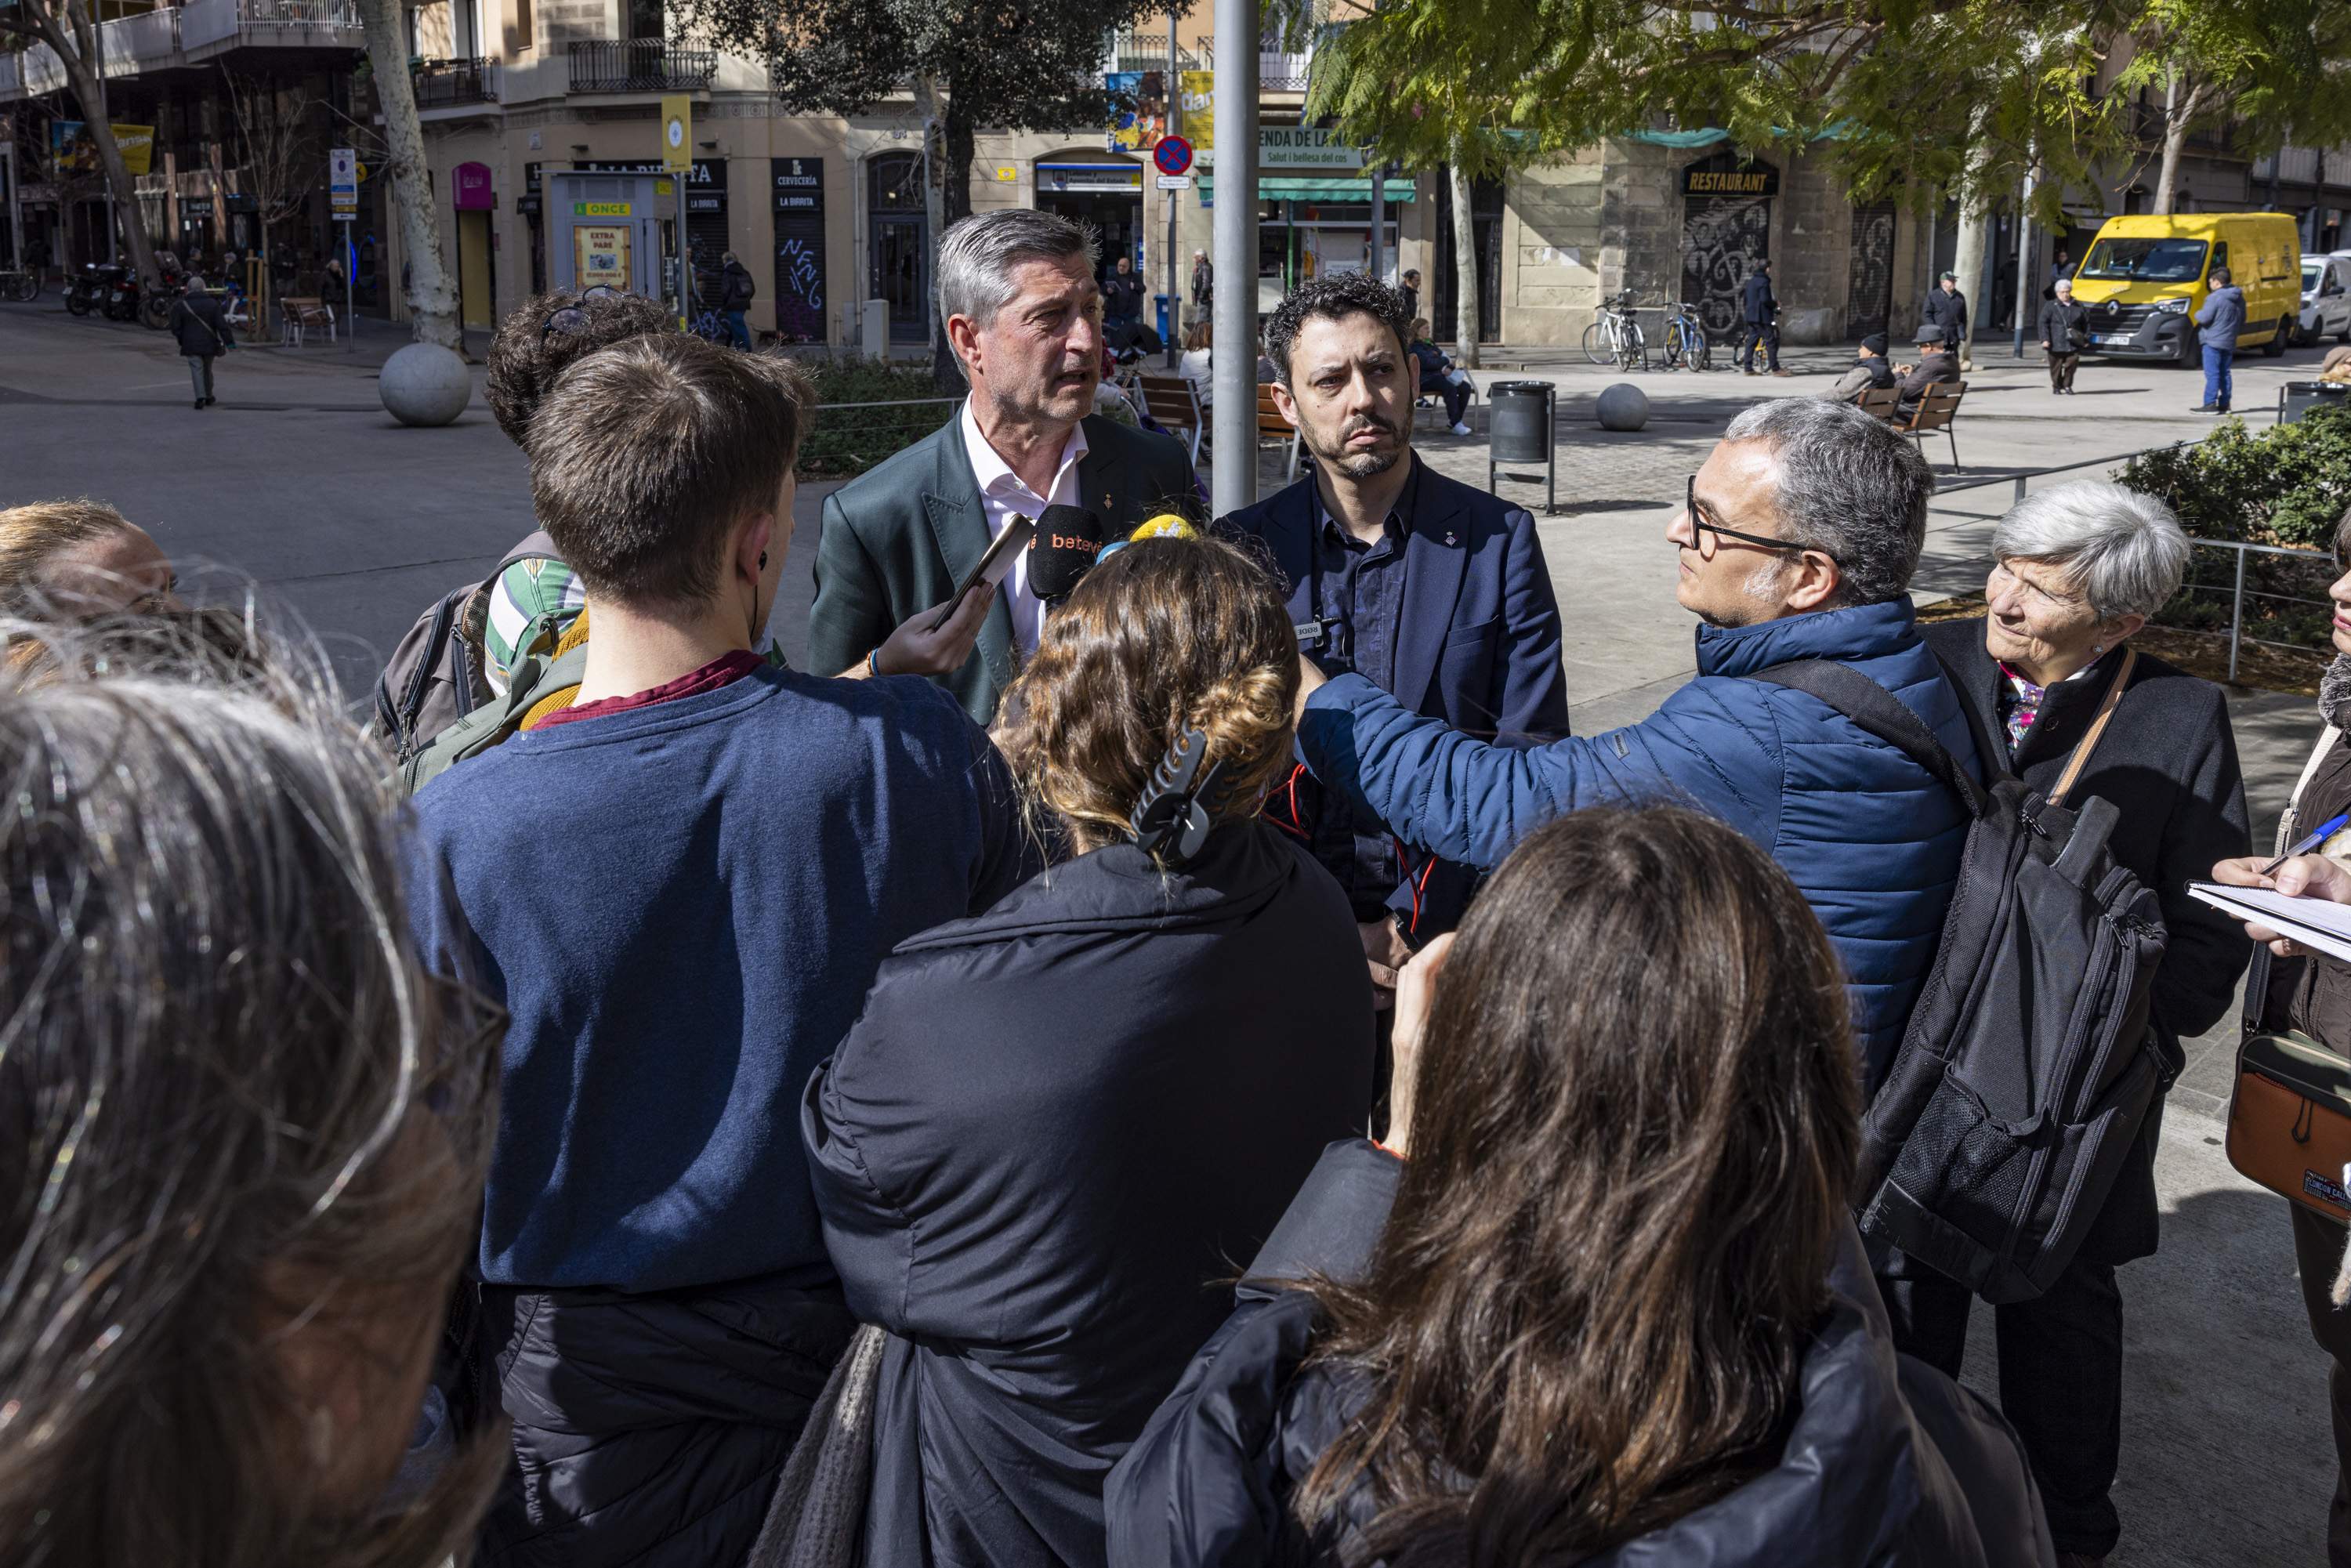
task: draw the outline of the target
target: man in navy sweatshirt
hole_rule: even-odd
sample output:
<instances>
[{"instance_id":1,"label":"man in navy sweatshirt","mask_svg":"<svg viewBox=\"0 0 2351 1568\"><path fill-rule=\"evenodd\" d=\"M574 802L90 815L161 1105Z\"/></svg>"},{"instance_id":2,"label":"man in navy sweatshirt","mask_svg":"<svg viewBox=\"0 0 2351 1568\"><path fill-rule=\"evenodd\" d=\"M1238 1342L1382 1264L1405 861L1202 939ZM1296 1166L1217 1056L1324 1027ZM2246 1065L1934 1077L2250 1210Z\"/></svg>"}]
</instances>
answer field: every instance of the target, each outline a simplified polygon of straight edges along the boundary
<instances>
[{"instance_id":1,"label":"man in navy sweatshirt","mask_svg":"<svg viewBox=\"0 0 2351 1568\"><path fill-rule=\"evenodd\" d=\"M1029 868L1004 763L951 697L920 677L827 681L769 667L758 655L791 530L792 467L811 401L790 364L664 334L619 343L575 364L540 404L528 440L537 514L586 587L590 652L578 704L445 774L418 795L411 872L412 922L438 970L486 989L511 1012L480 1247L486 1394L512 1417L516 1465L484 1528L486 1563L656 1567L742 1561L755 1541L778 1471L852 1326L824 1248L795 1121L802 1086L854 1020L882 956L931 925L985 910Z\"/></svg>"}]
</instances>

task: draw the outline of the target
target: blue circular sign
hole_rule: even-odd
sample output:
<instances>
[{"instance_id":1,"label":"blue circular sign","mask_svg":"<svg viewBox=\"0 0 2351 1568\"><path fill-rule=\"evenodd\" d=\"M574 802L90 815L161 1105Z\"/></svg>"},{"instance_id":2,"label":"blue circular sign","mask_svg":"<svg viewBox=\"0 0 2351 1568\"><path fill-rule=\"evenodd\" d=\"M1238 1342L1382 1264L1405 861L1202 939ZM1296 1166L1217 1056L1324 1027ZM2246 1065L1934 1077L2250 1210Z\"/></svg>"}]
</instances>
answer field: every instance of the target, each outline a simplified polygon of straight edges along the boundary
<instances>
[{"instance_id":1,"label":"blue circular sign","mask_svg":"<svg viewBox=\"0 0 2351 1568\"><path fill-rule=\"evenodd\" d=\"M1192 145L1181 136L1170 135L1161 138L1155 144L1153 154L1155 164L1160 172L1169 175L1181 175L1189 170L1195 158Z\"/></svg>"}]
</instances>

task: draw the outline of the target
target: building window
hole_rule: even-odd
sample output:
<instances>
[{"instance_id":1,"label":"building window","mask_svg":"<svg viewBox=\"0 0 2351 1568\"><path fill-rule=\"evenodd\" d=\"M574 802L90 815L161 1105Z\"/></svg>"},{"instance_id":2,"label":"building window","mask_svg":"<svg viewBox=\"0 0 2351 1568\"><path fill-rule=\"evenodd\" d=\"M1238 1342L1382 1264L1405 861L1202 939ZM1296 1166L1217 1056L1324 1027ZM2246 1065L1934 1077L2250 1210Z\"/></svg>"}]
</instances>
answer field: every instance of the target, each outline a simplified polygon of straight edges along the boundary
<instances>
[{"instance_id":1,"label":"building window","mask_svg":"<svg viewBox=\"0 0 2351 1568\"><path fill-rule=\"evenodd\" d=\"M515 0L512 49L517 52L528 50L534 47L533 24L533 0Z\"/></svg>"}]
</instances>

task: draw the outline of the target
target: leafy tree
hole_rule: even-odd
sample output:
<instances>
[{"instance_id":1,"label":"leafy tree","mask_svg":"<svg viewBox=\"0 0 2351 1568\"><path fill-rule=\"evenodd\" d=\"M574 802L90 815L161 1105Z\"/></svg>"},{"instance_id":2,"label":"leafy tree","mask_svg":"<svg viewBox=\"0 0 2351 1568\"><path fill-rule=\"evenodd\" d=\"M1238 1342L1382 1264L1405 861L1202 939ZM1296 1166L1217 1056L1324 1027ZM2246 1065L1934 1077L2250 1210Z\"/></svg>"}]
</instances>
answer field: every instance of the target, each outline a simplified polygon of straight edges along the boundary
<instances>
[{"instance_id":1,"label":"leafy tree","mask_svg":"<svg viewBox=\"0 0 2351 1568\"><path fill-rule=\"evenodd\" d=\"M2162 214L2175 210L2182 152L2189 136L2198 130L2240 120L2254 144L2273 148L2290 136L2305 135L2325 146L2346 130L2344 56L2351 53L2351 14L2336 0L2145 0L2127 33L2133 52L2113 84L2118 97L2149 90L2160 98L2153 211Z\"/></svg>"},{"instance_id":2,"label":"leafy tree","mask_svg":"<svg viewBox=\"0 0 2351 1568\"><path fill-rule=\"evenodd\" d=\"M792 113L846 115L863 113L912 81L926 103L938 225L949 225L968 214L976 134L982 126L1039 131L1102 124L1105 120L1104 41L1110 31L1133 26L1156 10L1148 0L677 0L670 13L682 32L734 52L763 59L780 109ZM941 385L960 384L942 327L935 346Z\"/></svg>"},{"instance_id":3,"label":"leafy tree","mask_svg":"<svg viewBox=\"0 0 2351 1568\"><path fill-rule=\"evenodd\" d=\"M144 290L158 286L160 274L131 176L112 132L95 65L102 59L96 12L82 0L22 0L0 12L0 35L47 45L58 58L97 152L134 268Z\"/></svg>"}]
</instances>

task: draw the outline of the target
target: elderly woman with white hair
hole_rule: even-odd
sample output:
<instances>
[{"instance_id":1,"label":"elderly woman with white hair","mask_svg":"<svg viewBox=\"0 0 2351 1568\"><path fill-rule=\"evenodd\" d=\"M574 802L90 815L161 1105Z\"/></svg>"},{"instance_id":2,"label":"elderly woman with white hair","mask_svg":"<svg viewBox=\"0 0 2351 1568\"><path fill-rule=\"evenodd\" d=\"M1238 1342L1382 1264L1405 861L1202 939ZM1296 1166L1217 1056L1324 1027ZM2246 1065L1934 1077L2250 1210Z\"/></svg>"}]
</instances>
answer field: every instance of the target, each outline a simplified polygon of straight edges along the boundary
<instances>
[{"instance_id":1,"label":"elderly woman with white hair","mask_svg":"<svg viewBox=\"0 0 2351 1568\"><path fill-rule=\"evenodd\" d=\"M2008 770L2044 793L2052 791L2117 681L2123 691L2067 800L2103 798L2120 814L2109 850L2160 898L2169 945L2152 988L2151 1026L2177 1061L2179 1040L2200 1034L2227 1014L2250 951L2237 926L2185 893L2217 861L2247 853L2250 828L2237 751L2221 689L2130 645L2133 638L2182 582L2190 548L2175 517L2159 500L2109 483L2072 483L2026 497L1995 526L1986 619L1948 621L1923 630L1978 714ZM2156 1251L2158 1221L2152 1166L2160 1115L2159 1100L2074 1262L2044 1296L1996 1309L2002 1410L2022 1436L2063 1563L2095 1563L2114 1550L2120 1526L2109 1493L2118 1460L2123 1321L2116 1266ZM1971 1296L1965 1287L1900 1258L1883 1283L1901 1348L1958 1375Z\"/></svg>"}]
</instances>

